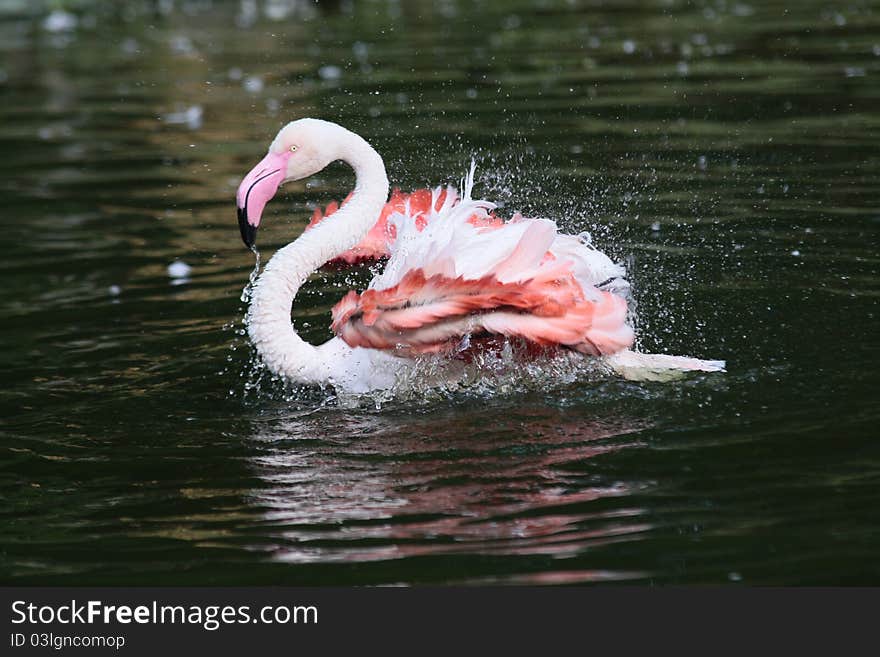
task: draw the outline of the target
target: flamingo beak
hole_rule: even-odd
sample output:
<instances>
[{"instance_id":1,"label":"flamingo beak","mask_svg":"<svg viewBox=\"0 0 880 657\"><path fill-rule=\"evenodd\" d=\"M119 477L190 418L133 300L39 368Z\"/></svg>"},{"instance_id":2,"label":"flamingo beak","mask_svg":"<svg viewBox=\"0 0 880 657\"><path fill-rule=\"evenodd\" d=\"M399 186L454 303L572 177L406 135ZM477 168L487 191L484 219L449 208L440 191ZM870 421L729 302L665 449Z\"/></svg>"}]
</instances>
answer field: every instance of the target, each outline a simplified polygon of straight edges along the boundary
<instances>
[{"instance_id":1,"label":"flamingo beak","mask_svg":"<svg viewBox=\"0 0 880 657\"><path fill-rule=\"evenodd\" d=\"M249 224L247 216L247 209L238 206L237 213L239 226L242 239L244 243L248 248L252 248L255 245L257 226Z\"/></svg>"},{"instance_id":2,"label":"flamingo beak","mask_svg":"<svg viewBox=\"0 0 880 657\"><path fill-rule=\"evenodd\" d=\"M243 242L249 249L255 245L256 233L260 223L262 213L267 203L276 193L286 174L287 160L284 154L279 154L270 152L246 175L240 184L236 195L238 221Z\"/></svg>"}]
</instances>

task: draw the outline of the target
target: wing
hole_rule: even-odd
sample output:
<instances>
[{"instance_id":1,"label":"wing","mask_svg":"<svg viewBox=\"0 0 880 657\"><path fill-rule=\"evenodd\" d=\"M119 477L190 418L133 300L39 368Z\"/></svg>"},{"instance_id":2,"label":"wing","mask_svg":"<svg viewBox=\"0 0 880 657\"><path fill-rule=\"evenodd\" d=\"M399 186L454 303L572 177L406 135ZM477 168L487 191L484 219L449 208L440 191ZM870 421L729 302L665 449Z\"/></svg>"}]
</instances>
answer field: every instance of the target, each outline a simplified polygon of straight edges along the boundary
<instances>
[{"instance_id":1,"label":"wing","mask_svg":"<svg viewBox=\"0 0 880 657\"><path fill-rule=\"evenodd\" d=\"M504 223L492 215L493 203L470 199L473 169L466 182L464 196L455 202L431 203L421 227L400 212L388 216L387 223L396 236L390 247L391 256L383 273L376 277L361 295L350 291L333 309L333 330L349 345L416 353L434 352L449 347L467 335L490 334L521 338L540 346L563 346L594 355L615 353L633 344L633 331L627 323L626 287L623 270L598 251L574 237L559 234L555 223L546 219L527 219L518 215ZM604 290L611 280L614 291Z\"/></svg>"}]
</instances>

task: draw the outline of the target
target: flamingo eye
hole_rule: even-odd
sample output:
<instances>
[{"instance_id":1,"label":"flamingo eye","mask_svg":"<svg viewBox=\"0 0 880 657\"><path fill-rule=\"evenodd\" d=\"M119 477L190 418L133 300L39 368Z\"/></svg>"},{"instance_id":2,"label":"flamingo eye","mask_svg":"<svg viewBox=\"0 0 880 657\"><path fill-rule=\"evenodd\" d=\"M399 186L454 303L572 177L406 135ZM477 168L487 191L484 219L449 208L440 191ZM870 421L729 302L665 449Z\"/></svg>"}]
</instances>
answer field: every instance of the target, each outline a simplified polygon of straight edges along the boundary
<instances>
[{"instance_id":1,"label":"flamingo eye","mask_svg":"<svg viewBox=\"0 0 880 657\"><path fill-rule=\"evenodd\" d=\"M289 149L291 153L296 152L297 148L297 146L295 145L291 145L289 148Z\"/></svg>"}]
</instances>

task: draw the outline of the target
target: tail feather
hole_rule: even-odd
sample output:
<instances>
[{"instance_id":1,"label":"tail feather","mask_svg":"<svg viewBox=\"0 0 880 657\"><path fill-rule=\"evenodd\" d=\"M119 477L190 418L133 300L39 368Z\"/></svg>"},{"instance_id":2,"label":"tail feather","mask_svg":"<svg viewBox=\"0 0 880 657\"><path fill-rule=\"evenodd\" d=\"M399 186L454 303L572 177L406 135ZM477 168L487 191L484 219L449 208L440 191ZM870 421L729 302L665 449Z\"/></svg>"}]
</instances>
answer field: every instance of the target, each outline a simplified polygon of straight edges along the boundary
<instances>
[{"instance_id":1,"label":"tail feather","mask_svg":"<svg viewBox=\"0 0 880 657\"><path fill-rule=\"evenodd\" d=\"M619 374L625 378L638 381L665 381L679 378L690 372L724 372L727 364L722 360L703 360L695 358L657 354L647 354L625 349L605 358L606 363Z\"/></svg>"}]
</instances>

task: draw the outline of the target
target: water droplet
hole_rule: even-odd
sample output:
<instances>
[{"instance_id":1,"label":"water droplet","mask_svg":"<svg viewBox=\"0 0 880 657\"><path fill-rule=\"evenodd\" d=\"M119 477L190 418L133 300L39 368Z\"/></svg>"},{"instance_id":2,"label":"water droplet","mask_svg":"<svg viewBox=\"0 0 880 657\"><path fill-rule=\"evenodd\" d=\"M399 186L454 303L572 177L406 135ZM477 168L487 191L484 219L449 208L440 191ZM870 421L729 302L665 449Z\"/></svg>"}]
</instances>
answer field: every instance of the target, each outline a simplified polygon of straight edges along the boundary
<instances>
[{"instance_id":1,"label":"water droplet","mask_svg":"<svg viewBox=\"0 0 880 657\"><path fill-rule=\"evenodd\" d=\"M244 79L243 86L246 91L250 93L258 93L262 91L264 87L264 83L261 77L254 75L248 76Z\"/></svg>"},{"instance_id":2,"label":"water droplet","mask_svg":"<svg viewBox=\"0 0 880 657\"><path fill-rule=\"evenodd\" d=\"M168 275L173 279L187 279L193 270L189 265L181 260L177 260L168 265L167 270Z\"/></svg>"},{"instance_id":3,"label":"water droplet","mask_svg":"<svg viewBox=\"0 0 880 657\"><path fill-rule=\"evenodd\" d=\"M319 68L318 73L319 77L324 80L339 80L342 76L342 70L340 67L332 65L326 65Z\"/></svg>"},{"instance_id":4,"label":"water droplet","mask_svg":"<svg viewBox=\"0 0 880 657\"><path fill-rule=\"evenodd\" d=\"M366 58L368 54L368 47L365 43L358 41L353 44L352 49L353 53L357 58L362 60Z\"/></svg>"},{"instance_id":5,"label":"water droplet","mask_svg":"<svg viewBox=\"0 0 880 657\"><path fill-rule=\"evenodd\" d=\"M196 49L189 37L182 35L177 35L172 38L169 44L171 49L175 54L187 56L193 55L196 51Z\"/></svg>"},{"instance_id":6,"label":"water droplet","mask_svg":"<svg viewBox=\"0 0 880 657\"><path fill-rule=\"evenodd\" d=\"M520 26L522 21L519 16L514 14L508 16L503 19L502 24L503 29L508 30L512 30L516 29Z\"/></svg>"},{"instance_id":7,"label":"water droplet","mask_svg":"<svg viewBox=\"0 0 880 657\"><path fill-rule=\"evenodd\" d=\"M42 25L43 29L49 32L55 33L71 31L77 27L78 22L77 15L58 9L51 12L45 19Z\"/></svg>"},{"instance_id":8,"label":"water droplet","mask_svg":"<svg viewBox=\"0 0 880 657\"><path fill-rule=\"evenodd\" d=\"M167 114L163 117L166 123L173 125L184 125L191 130L199 130L202 126L202 120L203 110L200 105L195 105Z\"/></svg>"}]
</instances>

